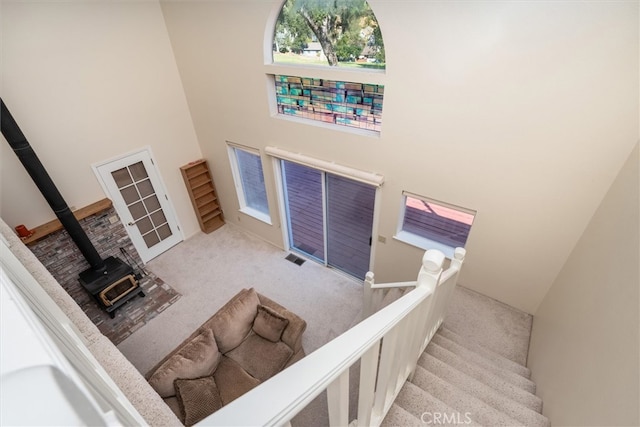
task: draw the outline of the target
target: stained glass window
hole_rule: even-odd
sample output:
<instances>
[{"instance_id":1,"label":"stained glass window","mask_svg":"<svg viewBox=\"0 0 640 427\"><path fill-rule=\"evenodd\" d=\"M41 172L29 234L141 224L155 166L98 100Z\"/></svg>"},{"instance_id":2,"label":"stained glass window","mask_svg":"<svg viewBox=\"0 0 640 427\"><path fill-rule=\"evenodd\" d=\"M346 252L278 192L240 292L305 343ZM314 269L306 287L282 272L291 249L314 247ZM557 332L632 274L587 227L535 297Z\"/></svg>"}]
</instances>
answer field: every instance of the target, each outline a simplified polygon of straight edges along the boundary
<instances>
[{"instance_id":1,"label":"stained glass window","mask_svg":"<svg viewBox=\"0 0 640 427\"><path fill-rule=\"evenodd\" d=\"M382 124L382 117L384 86L381 85L330 80L315 78L274 75L278 113L282 114L355 128L370 130L380 132Z\"/></svg>"}]
</instances>

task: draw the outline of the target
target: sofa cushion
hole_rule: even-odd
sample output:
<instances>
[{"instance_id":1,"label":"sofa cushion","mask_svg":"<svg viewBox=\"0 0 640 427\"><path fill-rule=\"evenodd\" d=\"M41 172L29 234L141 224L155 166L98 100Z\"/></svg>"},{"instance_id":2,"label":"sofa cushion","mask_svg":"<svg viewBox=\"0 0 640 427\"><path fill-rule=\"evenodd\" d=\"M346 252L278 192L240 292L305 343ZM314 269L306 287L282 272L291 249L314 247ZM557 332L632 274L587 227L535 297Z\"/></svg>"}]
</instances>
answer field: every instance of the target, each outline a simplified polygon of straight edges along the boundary
<instances>
[{"instance_id":1,"label":"sofa cushion","mask_svg":"<svg viewBox=\"0 0 640 427\"><path fill-rule=\"evenodd\" d=\"M243 343L225 355L238 363L247 373L261 381L264 381L281 371L293 354L293 350L281 341L275 343L265 339L255 333L251 333Z\"/></svg>"},{"instance_id":2,"label":"sofa cushion","mask_svg":"<svg viewBox=\"0 0 640 427\"><path fill-rule=\"evenodd\" d=\"M164 398L174 396L176 393L174 387L174 380L178 378L196 378L209 375L215 371L221 357L212 330L204 330L190 342L185 345L182 349L165 361L153 374L148 381L160 396Z\"/></svg>"},{"instance_id":3,"label":"sofa cushion","mask_svg":"<svg viewBox=\"0 0 640 427\"><path fill-rule=\"evenodd\" d=\"M289 323L289 320L284 317L271 308L261 305L258 308L258 312L253 324L253 331L262 337L272 342L276 342L280 341L283 332Z\"/></svg>"},{"instance_id":4,"label":"sofa cushion","mask_svg":"<svg viewBox=\"0 0 640 427\"><path fill-rule=\"evenodd\" d=\"M217 312L208 324L215 332L215 336L220 352L224 354L238 346L246 337L250 331L257 313L257 308L260 303L257 294L253 288L241 291Z\"/></svg>"},{"instance_id":5,"label":"sofa cushion","mask_svg":"<svg viewBox=\"0 0 640 427\"><path fill-rule=\"evenodd\" d=\"M191 426L205 418L222 407L222 403L220 395L213 376L209 376L192 379L175 379L174 385L182 416L181 421L187 426Z\"/></svg>"},{"instance_id":6,"label":"sofa cushion","mask_svg":"<svg viewBox=\"0 0 640 427\"><path fill-rule=\"evenodd\" d=\"M223 355L217 368L213 375L219 390L223 405L226 405L255 387L260 384L260 381L250 375L235 361Z\"/></svg>"}]
</instances>

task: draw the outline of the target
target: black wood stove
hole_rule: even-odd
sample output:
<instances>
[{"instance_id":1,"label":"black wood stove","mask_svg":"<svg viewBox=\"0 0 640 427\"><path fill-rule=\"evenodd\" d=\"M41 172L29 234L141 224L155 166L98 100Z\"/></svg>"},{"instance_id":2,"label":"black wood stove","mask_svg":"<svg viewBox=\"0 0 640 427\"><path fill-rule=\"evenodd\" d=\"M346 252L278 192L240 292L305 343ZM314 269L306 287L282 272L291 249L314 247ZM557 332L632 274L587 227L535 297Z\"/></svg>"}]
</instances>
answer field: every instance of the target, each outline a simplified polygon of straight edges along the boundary
<instances>
[{"instance_id":1,"label":"black wood stove","mask_svg":"<svg viewBox=\"0 0 640 427\"><path fill-rule=\"evenodd\" d=\"M79 280L82 286L97 300L98 304L110 314L111 318L115 318L115 310L137 295L144 297L145 295L138 284L139 276L133 268L118 258L112 256L102 259L68 206L6 106L0 97L0 125L1 131L7 141L58 218L67 232L91 267L80 273Z\"/></svg>"},{"instance_id":2,"label":"black wood stove","mask_svg":"<svg viewBox=\"0 0 640 427\"><path fill-rule=\"evenodd\" d=\"M115 317L115 310L136 296L144 297L145 295L138 283L138 276L132 267L118 258L110 256L103 260L105 267L104 271L97 271L91 268L84 271L79 274L79 280L81 284L97 301L110 315L111 319Z\"/></svg>"}]
</instances>

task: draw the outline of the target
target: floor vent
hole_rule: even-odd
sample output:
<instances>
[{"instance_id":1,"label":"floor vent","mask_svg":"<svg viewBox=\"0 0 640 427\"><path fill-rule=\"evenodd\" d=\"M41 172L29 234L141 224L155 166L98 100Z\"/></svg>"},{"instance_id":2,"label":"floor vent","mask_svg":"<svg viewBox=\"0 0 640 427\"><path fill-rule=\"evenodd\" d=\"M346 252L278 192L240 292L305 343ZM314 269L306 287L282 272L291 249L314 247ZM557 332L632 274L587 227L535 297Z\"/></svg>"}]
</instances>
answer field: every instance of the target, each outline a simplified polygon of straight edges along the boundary
<instances>
[{"instance_id":1,"label":"floor vent","mask_svg":"<svg viewBox=\"0 0 640 427\"><path fill-rule=\"evenodd\" d=\"M290 254L286 256L285 259L294 263L300 266L305 262L305 260L293 254Z\"/></svg>"}]
</instances>

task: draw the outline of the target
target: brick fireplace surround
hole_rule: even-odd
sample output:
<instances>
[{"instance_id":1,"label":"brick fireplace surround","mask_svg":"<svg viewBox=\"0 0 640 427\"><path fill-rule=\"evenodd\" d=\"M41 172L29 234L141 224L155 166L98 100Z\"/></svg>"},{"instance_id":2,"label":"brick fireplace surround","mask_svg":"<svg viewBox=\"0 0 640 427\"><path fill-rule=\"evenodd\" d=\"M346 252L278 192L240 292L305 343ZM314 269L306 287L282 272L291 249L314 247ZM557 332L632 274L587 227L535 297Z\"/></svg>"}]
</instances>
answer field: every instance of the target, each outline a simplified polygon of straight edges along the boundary
<instances>
[{"instance_id":1,"label":"brick fireplace surround","mask_svg":"<svg viewBox=\"0 0 640 427\"><path fill-rule=\"evenodd\" d=\"M61 228L34 241L25 241L28 247L104 335L117 345L134 332L179 299L181 295L147 269L148 274L139 281L141 289L146 294L145 298L135 297L115 311L115 318L111 319L109 315L81 285L78 279L79 273L87 269L89 265L65 230ZM111 256L117 257L129 264L133 264L131 260L123 256L120 247L125 249L138 266L142 268L143 264L122 223L111 203L107 203L105 209L78 220L102 259Z\"/></svg>"}]
</instances>

